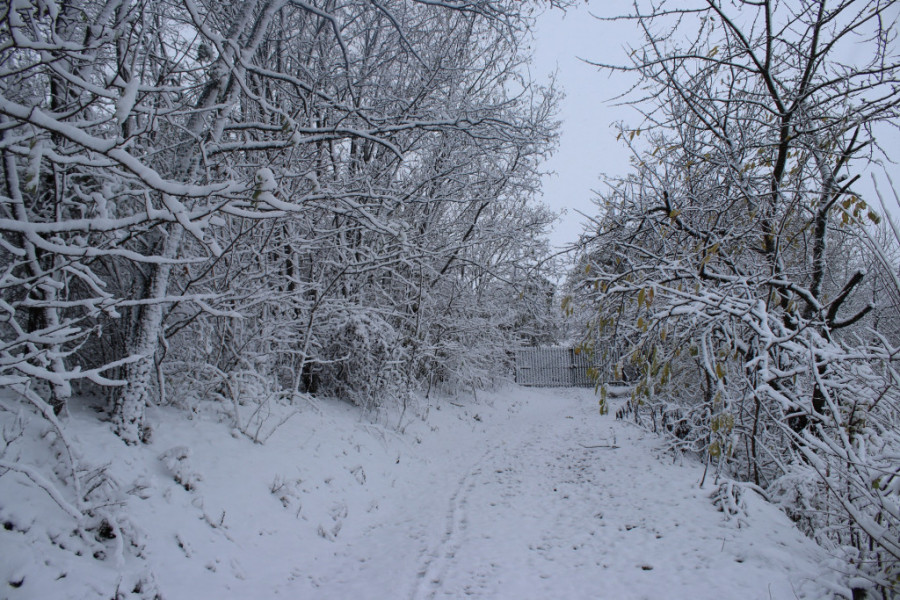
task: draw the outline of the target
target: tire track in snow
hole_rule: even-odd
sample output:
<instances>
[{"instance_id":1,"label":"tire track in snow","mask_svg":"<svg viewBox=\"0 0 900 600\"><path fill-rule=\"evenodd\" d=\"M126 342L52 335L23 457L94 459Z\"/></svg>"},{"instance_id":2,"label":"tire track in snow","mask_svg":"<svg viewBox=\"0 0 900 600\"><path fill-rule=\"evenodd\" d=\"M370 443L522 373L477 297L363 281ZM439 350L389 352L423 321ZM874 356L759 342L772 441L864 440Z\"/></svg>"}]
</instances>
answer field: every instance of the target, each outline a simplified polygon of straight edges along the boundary
<instances>
[{"instance_id":1,"label":"tire track in snow","mask_svg":"<svg viewBox=\"0 0 900 600\"><path fill-rule=\"evenodd\" d=\"M450 567L463 545L462 537L468 528L469 520L468 512L469 496L479 483L479 477L483 476L484 466L497 463L497 453L503 451L512 455L521 457L534 451L535 446L543 447L546 443L547 423L542 421L528 428L511 449L506 439L491 445L460 479L449 500L445 523L445 530L432 550L423 554L424 559L417 573L417 580L411 595L411 600L434 599L444 588ZM502 487L511 488L510 483ZM560 412L564 412L564 407L560 407Z\"/></svg>"},{"instance_id":2,"label":"tire track in snow","mask_svg":"<svg viewBox=\"0 0 900 600\"><path fill-rule=\"evenodd\" d=\"M481 474L481 468L485 461L497 450L497 446L489 448L460 479L451 496L445 522L445 529L434 549L424 555L424 561L418 571L416 585L411 596L412 600L423 598L434 598L438 592L448 569L448 564L455 556L462 544L458 537L466 530L468 522L467 508L468 502L468 495L476 486L476 477Z\"/></svg>"}]
</instances>

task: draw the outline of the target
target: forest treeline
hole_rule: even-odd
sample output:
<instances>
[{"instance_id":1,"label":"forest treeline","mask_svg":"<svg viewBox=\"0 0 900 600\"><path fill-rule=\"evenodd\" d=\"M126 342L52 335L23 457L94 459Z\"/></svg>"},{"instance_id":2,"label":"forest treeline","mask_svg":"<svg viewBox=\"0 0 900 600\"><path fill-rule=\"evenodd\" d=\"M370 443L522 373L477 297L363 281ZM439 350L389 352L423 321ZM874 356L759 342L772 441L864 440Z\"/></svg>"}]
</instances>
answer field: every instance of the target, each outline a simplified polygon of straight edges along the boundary
<instances>
[{"instance_id":1,"label":"forest treeline","mask_svg":"<svg viewBox=\"0 0 900 600\"><path fill-rule=\"evenodd\" d=\"M371 406L437 385L471 384L497 375L511 345L550 334L552 295L544 234L554 215L536 201L540 161L556 144L556 90L527 79L528 36L535 4L510 1L354 1L38 0L7 3L0 33L0 149L3 163L0 333L0 383L24 396L41 412L62 413L75 393L104 395L118 435L130 445L149 438L152 428L144 416L145 405L214 394L229 402L317 393Z\"/></svg>"}]
</instances>

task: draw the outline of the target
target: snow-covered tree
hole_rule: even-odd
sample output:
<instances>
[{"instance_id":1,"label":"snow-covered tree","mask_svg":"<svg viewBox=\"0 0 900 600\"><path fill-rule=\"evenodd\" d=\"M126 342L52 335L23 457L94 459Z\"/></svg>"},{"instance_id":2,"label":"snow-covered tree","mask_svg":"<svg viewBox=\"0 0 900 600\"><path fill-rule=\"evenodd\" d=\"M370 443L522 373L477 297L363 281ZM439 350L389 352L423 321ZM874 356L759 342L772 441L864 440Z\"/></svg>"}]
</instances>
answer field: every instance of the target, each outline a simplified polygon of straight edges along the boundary
<instances>
[{"instance_id":1,"label":"snow-covered tree","mask_svg":"<svg viewBox=\"0 0 900 600\"><path fill-rule=\"evenodd\" d=\"M48 384L45 396L59 414L76 380L109 388L115 429L128 444L147 437L143 406L165 395L166 359L213 360L197 350L216 347L218 367L281 371L297 391L313 370L342 390L382 376L352 364L343 347L326 348L332 335L366 319L378 339L370 349L393 365L404 356L410 329L426 331L432 324L412 308L425 287L430 294L458 271L474 269L480 277L508 277L496 269L502 253L542 252L534 233L545 226L548 216L530 207L537 162L552 146L554 93L522 78L531 4L504 0L469 2L308 2L273 0L229 3L182 0L175 2L34 2L10 3L2 26L4 71L0 74L0 110L5 187L2 203L5 309L0 365L4 385ZM168 344L171 334L191 342Z\"/></svg>"},{"instance_id":2,"label":"snow-covered tree","mask_svg":"<svg viewBox=\"0 0 900 600\"><path fill-rule=\"evenodd\" d=\"M781 498L790 513L824 542L844 549L857 570L881 590L890 590L898 577L900 520L896 492L870 493L898 475L889 457L898 451L896 431L900 390L896 376L896 342L872 327L872 293L896 266L876 265L861 241L880 219L863 197L858 181L878 153L877 125L896 125L900 68L896 44L896 2L723 2L710 0L692 5L640 5L626 18L644 34L644 42L630 53L631 64L612 68L637 75L634 104L644 115L640 127L621 127L619 138L634 154L635 174L616 182L599 200L600 214L585 235L581 265L570 281L574 301L587 311L588 348L618 348L618 373L631 369L635 392L624 411L671 437L674 445L700 453L723 473L747 480ZM880 307L880 317L895 316L896 307ZM848 52L851 45L865 45L866 53Z\"/></svg>"},{"instance_id":3,"label":"snow-covered tree","mask_svg":"<svg viewBox=\"0 0 900 600\"><path fill-rule=\"evenodd\" d=\"M526 78L527 42L536 3L507 0L446 1L217 0L17 0L0 5L0 478L12 474L44 490L67 516L87 553L102 549L98 537L117 540L119 555L140 547L135 528L120 511L124 487L104 470L88 463L67 431L66 407L82 396L102 397L114 431L130 446L148 441L153 429L144 412L149 403L192 405L196 399L219 401L238 431L261 443L270 433L268 402L291 402L306 393L336 396L366 407L407 400L409 393L435 384L480 385L501 372L506 349L519 341L513 318L527 305L528 284L546 275L544 231L553 216L535 201L539 161L554 147L556 91ZM22 453L26 438L45 453Z\"/></svg>"}]
</instances>

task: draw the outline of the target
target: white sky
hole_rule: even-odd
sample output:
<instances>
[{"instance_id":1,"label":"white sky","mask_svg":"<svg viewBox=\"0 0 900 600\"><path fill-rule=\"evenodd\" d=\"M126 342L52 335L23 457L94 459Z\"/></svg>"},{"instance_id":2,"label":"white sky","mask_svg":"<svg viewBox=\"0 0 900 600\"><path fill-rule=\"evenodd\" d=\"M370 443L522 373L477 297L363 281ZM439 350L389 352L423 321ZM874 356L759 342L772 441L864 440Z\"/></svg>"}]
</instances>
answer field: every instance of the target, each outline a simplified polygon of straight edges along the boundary
<instances>
[{"instance_id":1,"label":"white sky","mask_svg":"<svg viewBox=\"0 0 900 600\"><path fill-rule=\"evenodd\" d=\"M559 149L545 167L556 174L543 177L544 202L554 211L566 210L550 239L555 247L575 242L581 230L585 218L576 211L593 215L592 190L601 189L600 173L623 174L628 170L628 160L617 144L613 125L616 121L640 118L628 108L613 106L612 98L622 91L625 80L621 77L611 78L582 60L622 62L624 42L636 39L637 31L620 23L615 26L596 20L590 13L610 15L616 10L625 13L631 4L628 0L594 1L587 5L582 3L564 13L558 10L548 11L538 19L532 75L539 80L545 80L554 70L558 71L558 83L566 94L560 106L560 117L563 121Z\"/></svg>"},{"instance_id":2,"label":"white sky","mask_svg":"<svg viewBox=\"0 0 900 600\"><path fill-rule=\"evenodd\" d=\"M559 149L543 168L556 173L543 178L544 202L554 211L566 211L550 237L552 246L560 247L575 242L586 219L578 212L594 215L593 191L602 189L601 174L624 175L630 167L622 143L616 142L614 124L619 120L638 127L641 117L629 107L616 106L613 98L626 90L629 81L622 75L610 76L580 59L612 63L625 63L625 43L635 44L640 38L636 28L623 21L613 24L600 21L590 15L609 16L630 12L631 0L589 0L579 3L565 13L559 10L548 11L538 19L532 75L537 81L545 81L555 69L558 73L558 83L566 95L560 106L559 118L563 121ZM900 160L900 134L896 129L884 127L878 136L879 142L896 160ZM865 173L859 185L861 191L872 204L877 204L869 174ZM900 169L895 163L886 169L900 189ZM878 173L882 193L887 194L889 188L883 175Z\"/></svg>"}]
</instances>

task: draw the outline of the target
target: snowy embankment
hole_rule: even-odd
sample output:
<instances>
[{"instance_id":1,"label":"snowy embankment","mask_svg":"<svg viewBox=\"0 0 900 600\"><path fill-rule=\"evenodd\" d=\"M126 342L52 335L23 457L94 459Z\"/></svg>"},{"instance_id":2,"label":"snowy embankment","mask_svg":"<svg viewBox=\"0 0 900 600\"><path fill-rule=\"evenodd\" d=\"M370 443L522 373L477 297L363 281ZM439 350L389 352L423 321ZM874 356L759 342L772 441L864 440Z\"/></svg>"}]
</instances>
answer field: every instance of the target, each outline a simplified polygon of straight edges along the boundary
<instances>
[{"instance_id":1,"label":"snowy embankment","mask_svg":"<svg viewBox=\"0 0 900 600\"><path fill-rule=\"evenodd\" d=\"M17 473L0 476L0 572L3 598L103 598L159 595L167 600L209 598L437 598L736 599L829 598L840 588L823 551L802 536L782 513L751 493L744 494L745 510L727 520L709 497L716 489L711 475L701 490L702 466L661 453L658 440L629 424L598 413L590 390L508 390L421 407L419 417L376 423L350 406L332 401L305 407L261 446L238 434L229 437L226 417L206 408L187 421L182 411L154 410L155 435L149 446L125 447L89 409L72 414L69 427L92 463L106 464L117 481L140 548L118 552L115 538L104 540L109 552L97 559L79 550L80 541L67 533L68 520L52 500Z\"/></svg>"}]
</instances>

